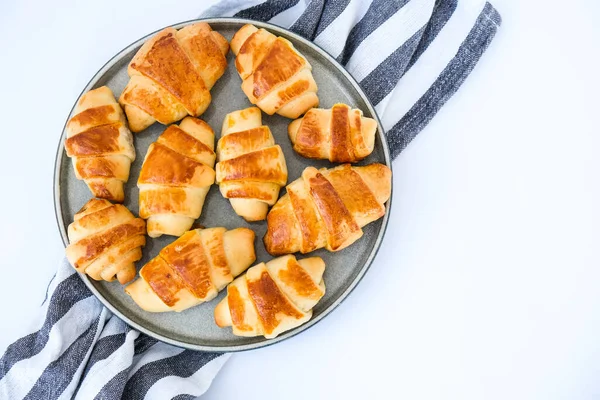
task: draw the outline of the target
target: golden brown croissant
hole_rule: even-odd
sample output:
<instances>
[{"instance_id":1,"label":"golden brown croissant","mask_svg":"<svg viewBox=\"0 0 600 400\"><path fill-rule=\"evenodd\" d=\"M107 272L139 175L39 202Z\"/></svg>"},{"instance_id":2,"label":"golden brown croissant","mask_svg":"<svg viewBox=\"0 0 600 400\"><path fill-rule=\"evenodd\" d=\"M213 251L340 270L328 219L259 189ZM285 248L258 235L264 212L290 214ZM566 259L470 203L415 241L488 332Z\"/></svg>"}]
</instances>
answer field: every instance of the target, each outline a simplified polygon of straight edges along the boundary
<instances>
[{"instance_id":1,"label":"golden brown croissant","mask_svg":"<svg viewBox=\"0 0 600 400\"><path fill-rule=\"evenodd\" d=\"M274 143L274 139L268 127L262 126L261 117L261 112L256 106L247 109L236 111L227 115L223 123L222 134L217 146L217 154L219 161L216 166L216 181L220 186L220 190L223 196L229 199L236 213L249 221L265 220L267 213L268 207L276 203L281 187L287 183L287 169L282 149Z\"/></svg>"},{"instance_id":2,"label":"golden brown croissant","mask_svg":"<svg viewBox=\"0 0 600 400\"><path fill-rule=\"evenodd\" d=\"M326 265L320 257L313 257L297 261L293 255L288 255L251 267L244 276L239 277L228 286L227 295L216 307L214 313L216 323L220 327L232 326L233 333L238 336L254 336L263 335L267 338L273 338L282 333L301 325L311 318L313 308L323 296L325 292L325 285L322 277Z\"/></svg>"},{"instance_id":3,"label":"golden brown croissant","mask_svg":"<svg viewBox=\"0 0 600 400\"><path fill-rule=\"evenodd\" d=\"M135 262L142 258L141 247L145 245L145 221L139 218L135 218L125 206L118 204L113 204L103 199L90 199L74 217L74 222L69 225L68 229L69 245L66 249L67 258L72 266L79 272L84 273L96 280L114 281L115 277L123 284L133 279L136 273Z\"/></svg>"},{"instance_id":4,"label":"golden brown croissant","mask_svg":"<svg viewBox=\"0 0 600 400\"><path fill-rule=\"evenodd\" d=\"M304 157L319 159L327 159L332 162L357 162L371 154L374 148L374 143L377 124L374 119L363 117L362 110L352 109L346 104L336 104L330 109L311 109L301 118L296 120L289 124L288 131L294 150Z\"/></svg>"},{"instance_id":5,"label":"golden brown croissant","mask_svg":"<svg viewBox=\"0 0 600 400\"><path fill-rule=\"evenodd\" d=\"M197 118L187 117L178 125L171 125L159 136L156 142L150 145L138 178L139 196L139 210L141 218L148 219L148 236L157 237L163 234L179 236L191 228L194 221L200 216L206 195L215 179L215 172L213 168L215 160L214 145L214 133L208 124Z\"/></svg>"},{"instance_id":6,"label":"golden brown croissant","mask_svg":"<svg viewBox=\"0 0 600 400\"><path fill-rule=\"evenodd\" d=\"M124 202L123 184L128 180L131 162L135 160L135 151L131 133L127 127L124 115L111 90L106 85L83 94L74 111L75 115L67 123L67 137L65 144L67 155L71 157L77 178L84 180L95 197L103 198L117 202Z\"/></svg>"},{"instance_id":7,"label":"golden brown croissant","mask_svg":"<svg viewBox=\"0 0 600 400\"><path fill-rule=\"evenodd\" d=\"M312 68L310 64L294 47L291 42L281 37L276 36L263 29L257 29L254 25L247 24L237 31L231 41L231 49L236 56L236 68L243 82L242 89L252 104L256 105L269 115L276 113L288 118L297 118L309 109L318 105L319 101L316 93L318 88L312 74Z\"/></svg>"},{"instance_id":8,"label":"golden brown croissant","mask_svg":"<svg viewBox=\"0 0 600 400\"><path fill-rule=\"evenodd\" d=\"M152 312L181 311L212 299L238 275L245 271L255 260L254 241L255 236L252 230L245 228L239 228L228 231L224 228L209 228L189 231L172 243L161 250L158 256L148 262L140 271L140 277L124 289L142 309Z\"/></svg>"},{"instance_id":9,"label":"golden brown croissant","mask_svg":"<svg viewBox=\"0 0 600 400\"><path fill-rule=\"evenodd\" d=\"M205 111L211 100L210 89L223 74L227 66L226 56L229 46L227 40L205 23L196 23L177 30L170 27L163 30L147 41L136 54L129 65L128 72L130 79L119 99L125 110L132 132L139 132L157 121L165 125L178 121L187 115L198 116Z\"/></svg>"},{"instance_id":10,"label":"golden brown croissant","mask_svg":"<svg viewBox=\"0 0 600 400\"><path fill-rule=\"evenodd\" d=\"M391 171L387 166L376 163L365 166L355 167L345 164L334 168L318 170L313 167L307 167L303 172L301 177L287 186L287 192L270 211L267 218L267 232L264 238L266 250L273 255L277 255L298 252L307 253L323 247L330 251L337 251L349 246L363 235L362 227L382 217L385 213L384 203L388 200L391 194Z\"/></svg>"}]
</instances>

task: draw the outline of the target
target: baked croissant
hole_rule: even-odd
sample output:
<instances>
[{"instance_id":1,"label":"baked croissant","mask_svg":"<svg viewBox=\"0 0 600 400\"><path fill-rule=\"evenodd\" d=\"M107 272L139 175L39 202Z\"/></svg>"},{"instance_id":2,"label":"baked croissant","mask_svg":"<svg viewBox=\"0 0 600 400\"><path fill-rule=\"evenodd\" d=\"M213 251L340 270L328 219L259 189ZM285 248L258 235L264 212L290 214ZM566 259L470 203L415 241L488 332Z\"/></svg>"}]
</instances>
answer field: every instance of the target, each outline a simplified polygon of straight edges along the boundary
<instances>
[{"instance_id":1,"label":"baked croissant","mask_svg":"<svg viewBox=\"0 0 600 400\"><path fill-rule=\"evenodd\" d=\"M357 162L371 154L374 148L375 133L377 129L377 122L371 118L363 117L362 111L358 109L351 109L347 104L336 104L330 109L311 109L303 117L290 123L288 127L288 133L293 146L294 150L304 157L319 159L327 159L332 162Z\"/></svg>"},{"instance_id":2,"label":"baked croissant","mask_svg":"<svg viewBox=\"0 0 600 400\"><path fill-rule=\"evenodd\" d=\"M227 295L216 307L214 313L216 324L220 327L232 326L233 334L239 336L254 336L263 335L267 338L273 338L282 333L301 325L310 319L312 315L312 310L325 293L325 285L323 279L325 264L321 258L317 257L308 258L297 261L293 255L287 255L252 267L242 276L233 281L227 288Z\"/></svg>"},{"instance_id":3,"label":"baked croissant","mask_svg":"<svg viewBox=\"0 0 600 400\"><path fill-rule=\"evenodd\" d=\"M145 221L139 218L135 218L125 206L118 204L113 204L103 199L90 199L74 217L74 222L68 226L68 235L70 243L66 250L66 256L72 266L80 273L84 273L97 280L113 281L116 277L121 284L127 283L135 277L136 273L135 262L142 258L141 247L145 245Z\"/></svg>"},{"instance_id":4,"label":"baked croissant","mask_svg":"<svg viewBox=\"0 0 600 400\"><path fill-rule=\"evenodd\" d=\"M254 25L247 24L237 31L231 41L231 49L236 56L236 68L243 82L242 89L252 104L256 105L269 115L276 113L288 118L297 118L312 107L316 107L320 103L317 94L317 85L313 77L311 64L294 47L292 43L282 37L278 37L263 29L257 29Z\"/></svg>"},{"instance_id":5,"label":"baked croissant","mask_svg":"<svg viewBox=\"0 0 600 400\"><path fill-rule=\"evenodd\" d=\"M215 179L215 172L213 168L215 160L214 145L214 133L208 124L197 118L187 117L178 125L171 125L150 145L138 178L140 216L147 220L148 235L154 238L163 234L179 236L191 228L194 221L200 216L206 195Z\"/></svg>"},{"instance_id":6,"label":"baked croissant","mask_svg":"<svg viewBox=\"0 0 600 400\"><path fill-rule=\"evenodd\" d=\"M245 228L239 228L228 231L224 228L209 228L189 231L172 243L161 250L158 256L148 262L140 271L140 277L124 289L142 309L151 312L181 311L212 299L237 276L243 272L255 261L254 240L255 236L252 230Z\"/></svg>"},{"instance_id":7,"label":"baked croissant","mask_svg":"<svg viewBox=\"0 0 600 400\"><path fill-rule=\"evenodd\" d=\"M261 124L261 111L255 107L246 109L237 111L227 114L223 124L221 137L217 146L217 154L219 161L216 166L216 181L220 186L220 190L223 196L229 199L236 213L248 221L265 220L268 208L277 201L280 189L287 181L287 169L283 152L279 145L275 145L274 139L268 127Z\"/></svg>"},{"instance_id":8,"label":"baked croissant","mask_svg":"<svg viewBox=\"0 0 600 400\"><path fill-rule=\"evenodd\" d=\"M337 251L349 246L363 235L362 227L382 217L385 213L384 203L388 200L391 194L391 171L387 166L376 163L365 166L353 167L348 164L341 165L332 169L318 169L308 166L303 172L301 177L287 186L287 192L270 211L267 218L267 232L264 237L264 243L267 251L273 255L277 255L298 252L307 253L323 247L330 251Z\"/></svg>"},{"instance_id":9,"label":"baked croissant","mask_svg":"<svg viewBox=\"0 0 600 400\"><path fill-rule=\"evenodd\" d=\"M196 23L177 30L170 27L163 30L143 44L130 63L128 69L130 79L118 101L123 105L132 131L137 132L141 131L157 121L166 125L178 121L187 115L198 116L205 111L211 100L210 89L223 74L227 66L226 55L230 46L227 41L221 34L212 30L208 23Z\"/></svg>"},{"instance_id":10,"label":"baked croissant","mask_svg":"<svg viewBox=\"0 0 600 400\"><path fill-rule=\"evenodd\" d=\"M135 152L132 136L127 126L124 115L111 90L107 86L102 86L83 95L77 104L74 111L75 115L69 120L66 127L67 137L65 144L67 155L71 157L77 179L83 179L94 196L117 202L124 202L123 184L128 180L131 162L135 160Z\"/></svg>"}]
</instances>

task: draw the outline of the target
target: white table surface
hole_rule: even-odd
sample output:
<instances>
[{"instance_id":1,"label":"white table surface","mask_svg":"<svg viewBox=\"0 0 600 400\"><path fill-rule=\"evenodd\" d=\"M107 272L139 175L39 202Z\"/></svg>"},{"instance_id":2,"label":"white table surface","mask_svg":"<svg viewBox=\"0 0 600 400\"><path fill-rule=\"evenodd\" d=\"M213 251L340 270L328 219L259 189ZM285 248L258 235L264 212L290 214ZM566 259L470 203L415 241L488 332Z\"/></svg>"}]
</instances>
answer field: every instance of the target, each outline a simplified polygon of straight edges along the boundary
<instances>
[{"instance_id":1,"label":"white table surface","mask_svg":"<svg viewBox=\"0 0 600 400\"><path fill-rule=\"evenodd\" d=\"M494 0L505 21L500 32L464 86L394 164L394 202L387 236L372 268L355 292L329 317L301 335L269 348L233 355L204 398L211 399L397 398L402 399L591 399L600 397L600 157L599 116L600 5L597 0L545 1ZM55 222L52 198L52 179L55 150L65 119L81 89L103 63L129 43L165 25L195 18L209 2L187 0L78 2L73 0L11 1L0 1L0 59L2 132L0 213L1 217L0 348L4 348L26 329L43 299L46 287L64 252Z\"/></svg>"}]
</instances>

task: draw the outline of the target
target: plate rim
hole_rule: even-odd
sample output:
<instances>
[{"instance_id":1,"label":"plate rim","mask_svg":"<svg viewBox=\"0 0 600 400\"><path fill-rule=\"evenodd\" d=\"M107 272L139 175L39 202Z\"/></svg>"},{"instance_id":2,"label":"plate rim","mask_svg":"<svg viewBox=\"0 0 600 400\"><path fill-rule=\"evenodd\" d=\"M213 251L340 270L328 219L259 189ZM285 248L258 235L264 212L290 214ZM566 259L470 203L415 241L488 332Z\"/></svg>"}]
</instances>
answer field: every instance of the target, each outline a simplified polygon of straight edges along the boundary
<instances>
[{"instance_id":1,"label":"plate rim","mask_svg":"<svg viewBox=\"0 0 600 400\"><path fill-rule=\"evenodd\" d=\"M209 24L227 23L234 24L251 24L278 34L284 34L310 47L336 67L336 68L352 86L363 100L378 126L378 135L383 147L385 165L392 170L390 153L384 130L377 112L358 83L344 67L333 57L318 45L311 41L287 29L265 22L233 17L218 17L214 18L197 18L164 26L136 40L125 47L108 60L92 77L85 86L75 101L73 106L67 116L58 144L54 163L53 184L53 197L55 216L59 232L64 246L67 247L69 242L65 225L62 216L60 171L61 173L67 122L82 95L90 90L92 86L96 84L100 77L127 53L157 33L168 27L178 29L194 23L205 22ZM234 352L245 351L270 346L295 336L315 325L336 309L355 289L369 270L380 248L387 229L391 208L393 193L393 170L392 173L390 196L385 206L386 210L382 220L382 224L374 244L367 259L352 282L348 286L325 310L305 323L272 339L267 339L254 343L224 346L199 345L170 338L149 329L131 320L108 301L96 288L87 275L77 272L87 287L101 303L120 319L133 328L159 341L183 348L197 351L220 352Z\"/></svg>"}]
</instances>

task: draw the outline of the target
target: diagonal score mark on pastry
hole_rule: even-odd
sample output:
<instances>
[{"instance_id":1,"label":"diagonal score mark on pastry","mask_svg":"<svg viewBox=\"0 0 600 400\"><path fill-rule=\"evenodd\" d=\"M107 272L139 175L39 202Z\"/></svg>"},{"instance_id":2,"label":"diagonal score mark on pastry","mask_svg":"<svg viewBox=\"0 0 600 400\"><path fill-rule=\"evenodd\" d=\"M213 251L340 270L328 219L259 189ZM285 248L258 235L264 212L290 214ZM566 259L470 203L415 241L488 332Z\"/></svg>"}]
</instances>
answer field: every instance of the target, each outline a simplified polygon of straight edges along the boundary
<instances>
[{"instance_id":1,"label":"diagonal score mark on pastry","mask_svg":"<svg viewBox=\"0 0 600 400\"><path fill-rule=\"evenodd\" d=\"M254 240L255 234L251 229L239 228L228 231L224 228L197 229L187 232L175 241L161 250L158 256L148 262L140 271L140 277L124 289L142 309L151 312L181 311L212 299L236 277L247 269L255 260Z\"/></svg>"},{"instance_id":2,"label":"diagonal score mark on pastry","mask_svg":"<svg viewBox=\"0 0 600 400\"><path fill-rule=\"evenodd\" d=\"M141 247L145 245L145 223L143 219L137 218L124 206L119 204L113 204L103 199L90 199L74 217L74 222L68 226L68 235L70 244L66 247L66 256L72 266L80 273L84 273L96 280L113 281L116 277L122 285L134 279L136 273L135 262L142 258Z\"/></svg>"},{"instance_id":3,"label":"diagonal score mark on pastry","mask_svg":"<svg viewBox=\"0 0 600 400\"><path fill-rule=\"evenodd\" d=\"M252 267L242 276L236 279L228 286L227 295L217 306L214 312L215 320L218 326L223 327L232 326L233 333L238 336L257 336L262 335L268 338L273 338L280 334L303 324L312 317L312 310L325 293L325 284L323 280L325 264L321 258L315 257L298 260L292 255L287 255Z\"/></svg>"},{"instance_id":4,"label":"diagonal score mark on pastry","mask_svg":"<svg viewBox=\"0 0 600 400\"><path fill-rule=\"evenodd\" d=\"M382 217L385 213L385 203L391 195L391 170L385 165L376 163L357 167L346 164L330 169L318 169L308 166L303 172L301 177L287 186L287 193L278 200L267 216L267 231L264 237L264 243L267 251L273 255L278 255L298 252L307 253L323 247L330 251L338 251L352 244L363 235L362 227Z\"/></svg>"},{"instance_id":5,"label":"diagonal score mark on pastry","mask_svg":"<svg viewBox=\"0 0 600 400\"><path fill-rule=\"evenodd\" d=\"M312 68L309 62L295 48L292 43L282 37L278 37L263 29L257 29L254 25L247 24L237 31L231 41L231 49L236 56L236 68L242 80L242 89L252 104L256 105L269 115L276 113L288 118L297 118L311 108L318 106L319 102L317 95L318 88L312 74Z\"/></svg>"},{"instance_id":6,"label":"diagonal score mark on pastry","mask_svg":"<svg viewBox=\"0 0 600 400\"><path fill-rule=\"evenodd\" d=\"M187 116L179 125L171 125L150 145L142 166L138 180L139 196L139 212L141 217L147 220L148 235L154 238L163 234L180 236L191 228L194 221L200 217L205 198L215 179L215 172L213 168L215 162L214 143L214 131L205 121Z\"/></svg>"},{"instance_id":7,"label":"diagonal score mark on pastry","mask_svg":"<svg viewBox=\"0 0 600 400\"><path fill-rule=\"evenodd\" d=\"M199 116L206 110L211 100L210 90L225 71L227 66L226 55L229 49L228 41L206 23L196 23L177 30L170 27L163 30L143 44L130 63L128 69L130 79L118 101L123 105L132 131L140 132L157 121L166 125L177 121L188 115Z\"/></svg>"},{"instance_id":8,"label":"diagonal score mark on pastry","mask_svg":"<svg viewBox=\"0 0 600 400\"><path fill-rule=\"evenodd\" d=\"M112 92L108 87L102 86L83 95L76 105L73 117L67 122L65 148L67 154L71 159L77 178L85 182L94 196L117 202L124 202L123 184L128 180L131 163L135 160L135 152L132 135L128 128L122 109L116 101Z\"/></svg>"},{"instance_id":9,"label":"diagonal score mark on pastry","mask_svg":"<svg viewBox=\"0 0 600 400\"><path fill-rule=\"evenodd\" d=\"M322 159L327 159L332 162L358 162L371 154L374 148L375 134L378 126L375 119L364 117L362 111L357 109L352 109L346 104L336 104L330 109L311 109L301 118L291 122L288 127L288 133L294 149L299 154L307 158Z\"/></svg>"},{"instance_id":10,"label":"diagonal score mark on pastry","mask_svg":"<svg viewBox=\"0 0 600 400\"><path fill-rule=\"evenodd\" d=\"M288 173L283 152L279 145L275 145L274 139L270 129L262 124L261 111L256 106L227 114L223 124L221 138L217 145L217 154L219 161L216 166L216 181L223 196L229 199L236 213L248 221L257 221L265 219L268 211L268 207L274 205L279 195L280 188L286 184Z\"/></svg>"}]
</instances>

